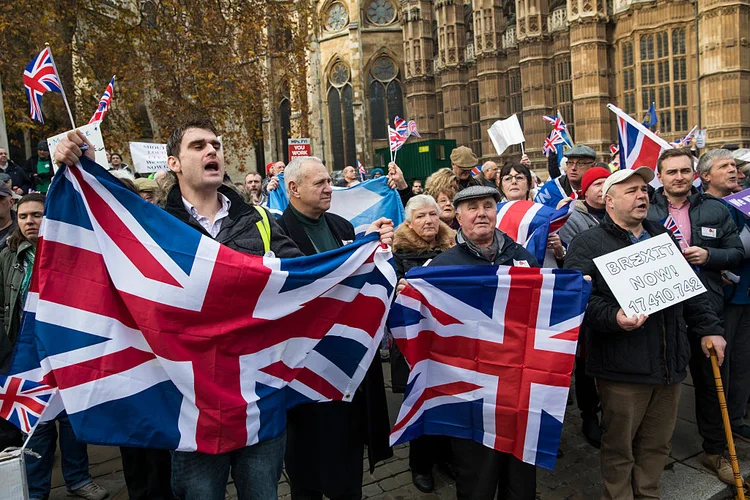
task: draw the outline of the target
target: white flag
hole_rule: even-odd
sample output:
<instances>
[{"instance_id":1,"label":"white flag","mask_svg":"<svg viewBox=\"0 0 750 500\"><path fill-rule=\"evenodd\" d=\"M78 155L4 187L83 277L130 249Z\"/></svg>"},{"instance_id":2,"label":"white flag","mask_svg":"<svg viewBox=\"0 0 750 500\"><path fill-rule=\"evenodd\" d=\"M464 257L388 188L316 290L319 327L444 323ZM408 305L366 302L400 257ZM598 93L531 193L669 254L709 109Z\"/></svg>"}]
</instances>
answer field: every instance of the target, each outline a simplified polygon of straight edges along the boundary
<instances>
[{"instance_id":1,"label":"white flag","mask_svg":"<svg viewBox=\"0 0 750 500\"><path fill-rule=\"evenodd\" d=\"M496 150L498 155L502 155L505 150L511 145L520 144L526 141L517 116L514 114L506 119L497 121L489 128L488 133Z\"/></svg>"}]
</instances>

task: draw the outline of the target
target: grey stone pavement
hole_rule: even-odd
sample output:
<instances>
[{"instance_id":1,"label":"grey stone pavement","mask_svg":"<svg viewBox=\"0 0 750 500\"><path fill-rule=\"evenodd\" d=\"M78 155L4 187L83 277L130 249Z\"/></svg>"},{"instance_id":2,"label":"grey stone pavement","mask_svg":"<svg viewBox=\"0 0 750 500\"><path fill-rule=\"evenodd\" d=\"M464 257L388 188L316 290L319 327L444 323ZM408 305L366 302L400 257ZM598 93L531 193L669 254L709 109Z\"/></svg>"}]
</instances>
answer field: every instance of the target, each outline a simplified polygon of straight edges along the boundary
<instances>
[{"instance_id":1,"label":"grey stone pavement","mask_svg":"<svg viewBox=\"0 0 750 500\"><path fill-rule=\"evenodd\" d=\"M701 443L695 422L693 388L689 378L683 387L671 458L662 476L662 499L667 500L720 500L733 498L733 491L700 465ZM586 443L580 433L580 419L571 390L561 442L564 457L558 460L554 471L537 470L538 500L583 500L598 499L601 485L598 451ZM412 484L408 464L408 444L394 448L394 457L378 466L372 475L367 470L367 463L363 464L365 469L363 493L365 498L376 500L425 500L452 499L456 497L455 487L451 480L436 470L435 475L436 488L433 494L420 493ZM115 447L89 446L90 472L97 483L108 489L114 500L124 500L128 498L123 477L119 449ZM50 500L68 499L60 471L58 455L53 475L53 489ZM390 392L390 371L387 362L384 367L391 420L395 421L402 397ZM747 474L750 461L750 444L738 440L736 444L743 474ZM284 474L279 485L279 499L290 500L288 481ZM237 499L234 485L230 483L227 488L227 499Z\"/></svg>"}]
</instances>

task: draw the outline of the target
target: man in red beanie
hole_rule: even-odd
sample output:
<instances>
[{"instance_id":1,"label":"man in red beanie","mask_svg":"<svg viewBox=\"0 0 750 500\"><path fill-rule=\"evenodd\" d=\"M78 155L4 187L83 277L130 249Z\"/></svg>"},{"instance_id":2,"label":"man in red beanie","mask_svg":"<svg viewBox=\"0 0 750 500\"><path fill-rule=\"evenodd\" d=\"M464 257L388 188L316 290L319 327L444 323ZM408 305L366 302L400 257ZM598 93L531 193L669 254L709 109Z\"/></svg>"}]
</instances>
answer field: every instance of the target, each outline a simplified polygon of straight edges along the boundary
<instances>
[{"instance_id":1,"label":"man in red beanie","mask_svg":"<svg viewBox=\"0 0 750 500\"><path fill-rule=\"evenodd\" d=\"M610 176L610 171L601 164L595 166L586 171L581 180L581 190L573 212L566 223L560 230L558 234L565 245L569 245L575 236L599 224L605 214L605 206L602 197L602 187L606 178ZM597 448L601 446L602 432L599 421L599 398L594 378L585 374L585 359L583 351L577 352L574 376L575 380L576 400L581 413L582 421L582 434L591 445ZM581 328L579 335L579 347L584 345L585 328Z\"/></svg>"}]
</instances>

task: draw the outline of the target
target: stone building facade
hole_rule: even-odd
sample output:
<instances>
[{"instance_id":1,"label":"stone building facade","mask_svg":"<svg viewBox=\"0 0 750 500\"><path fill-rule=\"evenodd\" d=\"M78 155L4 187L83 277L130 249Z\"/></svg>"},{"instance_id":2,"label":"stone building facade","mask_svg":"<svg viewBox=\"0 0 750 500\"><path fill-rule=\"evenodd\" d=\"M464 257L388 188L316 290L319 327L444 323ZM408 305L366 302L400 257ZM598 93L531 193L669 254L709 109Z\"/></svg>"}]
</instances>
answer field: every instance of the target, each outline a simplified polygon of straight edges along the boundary
<instances>
[{"instance_id":1,"label":"stone building facade","mask_svg":"<svg viewBox=\"0 0 750 500\"><path fill-rule=\"evenodd\" d=\"M334 170L360 161L374 167L374 150L387 146L387 126L396 114L416 121L423 138L446 138L471 147L481 159L497 159L486 131L494 121L518 113L527 139L526 150L538 167L545 163L540 150L550 126L540 118L560 110L576 143L588 144L604 154L617 139L614 117L605 104L613 103L640 119L655 101L661 136L673 141L697 125L708 130L707 147L731 143L750 148L750 0L399 0L327 0L318 4L318 25L309 52L308 97L310 112L306 118L294 110L280 80L277 94L270 99L264 126L266 161L283 157L284 139L295 134L301 120L307 119L314 152ZM505 155L520 155L517 146Z\"/></svg>"}]
</instances>

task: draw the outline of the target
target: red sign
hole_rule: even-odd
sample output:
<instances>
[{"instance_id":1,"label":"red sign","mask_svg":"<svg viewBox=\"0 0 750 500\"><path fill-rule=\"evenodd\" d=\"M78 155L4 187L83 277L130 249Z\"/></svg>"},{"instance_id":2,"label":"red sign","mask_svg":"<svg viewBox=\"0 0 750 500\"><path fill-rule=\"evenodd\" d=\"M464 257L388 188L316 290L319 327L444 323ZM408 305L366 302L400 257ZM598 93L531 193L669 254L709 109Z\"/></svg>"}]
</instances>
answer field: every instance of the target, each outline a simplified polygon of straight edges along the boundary
<instances>
[{"instance_id":1,"label":"red sign","mask_svg":"<svg viewBox=\"0 0 750 500\"><path fill-rule=\"evenodd\" d=\"M294 139L290 138L288 141L288 146L289 160L291 161L293 158L298 157L311 156L311 146L309 138L302 138Z\"/></svg>"}]
</instances>

